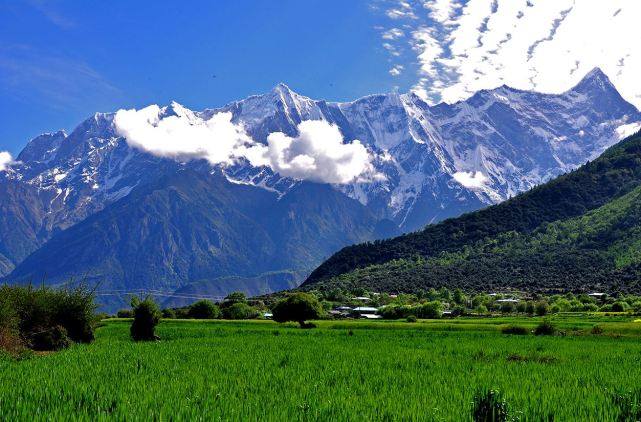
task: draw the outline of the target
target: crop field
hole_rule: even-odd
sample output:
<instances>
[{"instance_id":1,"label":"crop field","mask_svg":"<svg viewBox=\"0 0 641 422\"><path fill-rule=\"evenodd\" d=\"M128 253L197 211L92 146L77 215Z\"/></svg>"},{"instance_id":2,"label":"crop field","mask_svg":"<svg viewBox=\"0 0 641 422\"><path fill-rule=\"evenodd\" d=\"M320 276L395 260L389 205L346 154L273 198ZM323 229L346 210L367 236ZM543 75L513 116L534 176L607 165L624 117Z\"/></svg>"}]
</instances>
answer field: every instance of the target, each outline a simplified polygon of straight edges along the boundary
<instances>
[{"instance_id":1,"label":"crop field","mask_svg":"<svg viewBox=\"0 0 641 422\"><path fill-rule=\"evenodd\" d=\"M492 318L407 322L321 321L315 329L303 330L293 325L280 325L270 321L227 322L223 321L163 321L157 329L161 341L136 344L129 339L129 320L109 320L98 330L95 344L75 345L64 351L22 359L0 358L0 420L236 420L263 421L348 420L433 420L470 421L473 396L481 389L499 389L515 415L521 420L592 421L618 420L619 410L613 403L614 394L638 391L641 387L641 324L630 317L568 316L552 320L565 336L503 335L500 328L510 323L533 328L539 321L535 318ZM595 323L603 330L599 335L591 332Z\"/></svg>"}]
</instances>

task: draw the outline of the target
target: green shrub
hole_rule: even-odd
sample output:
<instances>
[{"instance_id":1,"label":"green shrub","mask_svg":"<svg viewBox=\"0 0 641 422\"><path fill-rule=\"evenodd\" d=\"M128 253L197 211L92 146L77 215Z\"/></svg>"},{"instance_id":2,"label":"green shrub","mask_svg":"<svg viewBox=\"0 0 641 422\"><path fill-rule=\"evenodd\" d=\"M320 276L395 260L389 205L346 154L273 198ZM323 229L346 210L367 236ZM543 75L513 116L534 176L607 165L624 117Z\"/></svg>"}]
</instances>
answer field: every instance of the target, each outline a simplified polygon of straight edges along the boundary
<instances>
[{"instance_id":1,"label":"green shrub","mask_svg":"<svg viewBox=\"0 0 641 422\"><path fill-rule=\"evenodd\" d=\"M536 315L541 316L542 316L546 315L549 311L549 307L547 303L543 301L541 301L536 303L535 307L535 311Z\"/></svg>"},{"instance_id":2,"label":"green shrub","mask_svg":"<svg viewBox=\"0 0 641 422\"><path fill-rule=\"evenodd\" d=\"M191 305L189 308L188 313L189 318L198 319L215 319L219 318L221 313L219 307L212 302L208 300L199 300Z\"/></svg>"},{"instance_id":3,"label":"green shrub","mask_svg":"<svg viewBox=\"0 0 641 422\"><path fill-rule=\"evenodd\" d=\"M615 394L612 399L614 407L619 410L618 421L625 422L641 421L641 390L618 393Z\"/></svg>"},{"instance_id":4,"label":"green shrub","mask_svg":"<svg viewBox=\"0 0 641 422\"><path fill-rule=\"evenodd\" d=\"M162 318L165 319L176 319L176 313L174 309L168 308L166 308L162 310Z\"/></svg>"},{"instance_id":5,"label":"green shrub","mask_svg":"<svg viewBox=\"0 0 641 422\"><path fill-rule=\"evenodd\" d=\"M119 318L133 318L133 311L130 309L122 309L118 311L117 312L116 316Z\"/></svg>"},{"instance_id":6,"label":"green shrub","mask_svg":"<svg viewBox=\"0 0 641 422\"><path fill-rule=\"evenodd\" d=\"M417 306L414 310L417 317L428 319L438 319L442 317L443 309L443 304L439 301L433 301Z\"/></svg>"},{"instance_id":7,"label":"green shrub","mask_svg":"<svg viewBox=\"0 0 641 422\"><path fill-rule=\"evenodd\" d=\"M417 317L414 315L409 315L406 319L406 321L410 323L414 323L417 322Z\"/></svg>"},{"instance_id":8,"label":"green shrub","mask_svg":"<svg viewBox=\"0 0 641 422\"><path fill-rule=\"evenodd\" d=\"M87 343L94 340L95 308L93 292L81 285L75 288L61 289L54 289L46 287L36 288L29 286L0 286L0 315L0 319L13 322L0 322L5 339L17 334L25 346L35 348L39 350L57 350L68 345L70 341Z\"/></svg>"},{"instance_id":9,"label":"green shrub","mask_svg":"<svg viewBox=\"0 0 641 422\"><path fill-rule=\"evenodd\" d=\"M258 312L254 308L250 306L246 303L241 302L237 302L223 308L222 313L224 319L237 320L250 319L258 317Z\"/></svg>"},{"instance_id":10,"label":"green shrub","mask_svg":"<svg viewBox=\"0 0 641 422\"><path fill-rule=\"evenodd\" d=\"M509 325L502 328L501 331L503 334L516 335L527 335L529 331L526 327L511 325Z\"/></svg>"},{"instance_id":11,"label":"green shrub","mask_svg":"<svg viewBox=\"0 0 641 422\"><path fill-rule=\"evenodd\" d=\"M598 335L602 334L603 333L603 329L598 325L594 325L591 329L591 334Z\"/></svg>"},{"instance_id":12,"label":"green shrub","mask_svg":"<svg viewBox=\"0 0 641 422\"><path fill-rule=\"evenodd\" d=\"M549 321L548 320L544 320L535 328L534 333L536 335L554 335L557 331L555 326Z\"/></svg>"},{"instance_id":13,"label":"green shrub","mask_svg":"<svg viewBox=\"0 0 641 422\"><path fill-rule=\"evenodd\" d=\"M155 328L160 320L161 314L156 303L149 297L141 300L135 296L132 300L132 306L134 318L130 330L131 337L135 341L148 341L160 339L155 334Z\"/></svg>"},{"instance_id":14,"label":"green shrub","mask_svg":"<svg viewBox=\"0 0 641 422\"><path fill-rule=\"evenodd\" d=\"M626 312L629 308L629 306L627 302L622 301L618 301L614 303L613 302L611 309L612 312Z\"/></svg>"},{"instance_id":15,"label":"green shrub","mask_svg":"<svg viewBox=\"0 0 641 422\"><path fill-rule=\"evenodd\" d=\"M322 308L316 297L308 293L298 292L290 295L276 304L272 311L274 320L278 322L295 321L299 323L302 328L308 325L304 322L307 320L320 318L323 314Z\"/></svg>"},{"instance_id":16,"label":"green shrub","mask_svg":"<svg viewBox=\"0 0 641 422\"><path fill-rule=\"evenodd\" d=\"M475 422L502 422L510 420L508 403L505 400L500 392L496 390L486 390L478 393L474 396L472 408L472 420Z\"/></svg>"},{"instance_id":17,"label":"green shrub","mask_svg":"<svg viewBox=\"0 0 641 422\"><path fill-rule=\"evenodd\" d=\"M38 351L57 351L69 347L71 341L65 328L61 326L55 326L35 333L31 336L31 340L30 344L32 349Z\"/></svg>"}]
</instances>

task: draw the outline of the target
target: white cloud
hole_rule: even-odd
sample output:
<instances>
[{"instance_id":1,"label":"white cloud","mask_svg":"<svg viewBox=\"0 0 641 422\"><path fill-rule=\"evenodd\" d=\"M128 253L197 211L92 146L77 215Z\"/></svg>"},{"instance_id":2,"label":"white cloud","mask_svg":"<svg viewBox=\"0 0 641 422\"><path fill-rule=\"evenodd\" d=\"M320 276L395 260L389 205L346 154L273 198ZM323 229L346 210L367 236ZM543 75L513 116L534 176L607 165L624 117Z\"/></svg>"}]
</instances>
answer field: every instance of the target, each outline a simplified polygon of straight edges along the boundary
<instances>
[{"instance_id":1,"label":"white cloud","mask_svg":"<svg viewBox=\"0 0 641 422\"><path fill-rule=\"evenodd\" d=\"M466 172L460 171L455 173L451 176L453 176L454 180L463 186L470 189L476 189L484 187L488 179L483 173L479 171L473 172Z\"/></svg>"},{"instance_id":2,"label":"white cloud","mask_svg":"<svg viewBox=\"0 0 641 422\"><path fill-rule=\"evenodd\" d=\"M389 71L390 75L395 76L399 76L402 72L404 68L404 66L402 65L394 65Z\"/></svg>"},{"instance_id":3,"label":"white cloud","mask_svg":"<svg viewBox=\"0 0 641 422\"><path fill-rule=\"evenodd\" d=\"M631 123L619 126L616 130L619 139L623 139L630 136L635 134L640 131L641 131L641 122L634 122L636 123Z\"/></svg>"},{"instance_id":4,"label":"white cloud","mask_svg":"<svg viewBox=\"0 0 641 422\"><path fill-rule=\"evenodd\" d=\"M365 147L357 139L349 143L344 143L344 139L337 126L321 121L303 121L298 126L299 136L291 137L279 132L270 134L267 139L268 145L264 153L265 158L272 169L284 176L300 179L331 183L348 183L354 181L364 181L374 176L371 161L371 156Z\"/></svg>"},{"instance_id":5,"label":"white cloud","mask_svg":"<svg viewBox=\"0 0 641 422\"><path fill-rule=\"evenodd\" d=\"M163 109L156 105L152 105L140 110L120 110L115 114L114 123L117 133L126 138L129 144L159 156L182 159L203 158L214 164L230 164L237 158L244 156L247 149L255 144L245 132L242 127L231 122L232 113L218 113L208 120L203 120L192 112L173 102L172 107L176 115L163 115Z\"/></svg>"},{"instance_id":6,"label":"white cloud","mask_svg":"<svg viewBox=\"0 0 641 422\"><path fill-rule=\"evenodd\" d=\"M158 156L184 160L195 159L205 159L214 165L228 165L241 158L247 159L253 166L267 166L283 176L318 182L342 184L354 181L366 181L379 177L373 170L371 155L358 139L346 144L338 127L323 121L303 121L298 126L299 136L290 137L280 132L271 133L267 138L267 146L256 142L247 134L242 126L231 121L232 113L219 113L206 120L174 102L170 111L153 105L140 110L119 110L114 117L114 126L118 134L124 137L130 145Z\"/></svg>"},{"instance_id":7,"label":"white cloud","mask_svg":"<svg viewBox=\"0 0 641 422\"><path fill-rule=\"evenodd\" d=\"M405 35L403 31L401 29L397 28L392 28L382 33L382 38L388 40L395 40L400 38L404 36Z\"/></svg>"},{"instance_id":8,"label":"white cloud","mask_svg":"<svg viewBox=\"0 0 641 422\"><path fill-rule=\"evenodd\" d=\"M403 43L408 43L415 55L420 67L417 84L414 89L433 102L445 101L450 103L466 98L480 89L489 89L505 84L516 88L551 93L560 93L572 87L592 68L599 67L608 75L626 99L641 109L641 86L637 81L641 68L641 32L635 31L641 11L641 2L629 0L468 0L415 0L405 8L392 0L392 10L419 10L412 5L421 4L425 13L417 13L418 19L405 21L403 28L408 37L386 41L392 44L388 51L401 51Z\"/></svg>"},{"instance_id":9,"label":"white cloud","mask_svg":"<svg viewBox=\"0 0 641 422\"><path fill-rule=\"evenodd\" d=\"M1 151L0 154L0 172L6 170L7 168L13 161L11 154L8 152Z\"/></svg>"}]
</instances>

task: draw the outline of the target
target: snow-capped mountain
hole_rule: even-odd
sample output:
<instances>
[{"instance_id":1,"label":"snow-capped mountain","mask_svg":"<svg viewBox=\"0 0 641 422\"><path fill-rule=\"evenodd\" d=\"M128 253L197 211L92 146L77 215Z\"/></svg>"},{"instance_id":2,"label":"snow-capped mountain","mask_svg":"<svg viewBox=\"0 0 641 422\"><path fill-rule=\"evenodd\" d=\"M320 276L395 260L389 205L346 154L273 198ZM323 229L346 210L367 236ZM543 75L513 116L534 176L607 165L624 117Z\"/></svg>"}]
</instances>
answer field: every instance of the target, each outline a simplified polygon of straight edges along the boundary
<instances>
[{"instance_id":1,"label":"snow-capped mountain","mask_svg":"<svg viewBox=\"0 0 641 422\"><path fill-rule=\"evenodd\" d=\"M388 94L367 96L352 102L340 103L313 100L296 93L282 83L266 94L254 96L214 109L192 112L175 103L162 109L163 117L187 112L205 120L221 112L230 112L234 123L241 124L254 141L264 143L274 131L295 137L299 122L320 119L338 126L346 141L359 140L373 153L375 170L384 177L379 180L314 188L314 184L280 176L267 167L253 167L244 159L230 166L212 166L204 160L183 161L161 158L131 146L114 128L114 113L97 113L69 133L59 132L42 135L30 141L10 168L0 174L0 275L12 273L10 277L34 277L45 272L52 281L85 273L90 269L70 264L53 272L33 265L46 266L52 242L60 249L60 239L70 240L66 232L84 223L73 235L86 237L77 250L86 250L96 232L122 229L114 210L132 209L126 203L137 193L158 220L168 215L178 218L182 212L170 207L164 212L153 206L155 195L148 186L179 193L179 205L192 204L201 196L224 214L232 207L244 207L236 220L212 222L212 230L220 229L216 239L188 242L191 249L200 247L203 261L196 265L179 250L165 251L168 261L155 261L153 266L166 265L173 269L163 275L162 288L177 289L191 281L228 276L253 277L265 271L292 270L304 272L341 246L395 233L392 226L401 231L412 231L430 223L496 203L576 167L600 154L603 150L641 126L641 112L624 100L602 72L596 68L570 91L557 95L521 91L507 87L479 92L464 102L431 106L413 94ZM273 264L256 267L242 259L210 261L206 259L236 254L224 248L226 236L238 245L243 241L231 235L234 230L250 236L240 225L244 218L257 222L271 244L271 252L255 258ZM186 173L199 175L199 185L204 189L209 184L224 184L226 188L211 188L213 198L206 192L187 189L173 178ZM124 278L128 261L116 253L109 255L110 262L118 262L118 272L111 274L112 264L99 270L102 277ZM206 235L193 228L206 212L194 216L171 243L178 247L186 237ZM279 249L294 244L304 252L292 260L275 259ZM296 201L327 202L327 208L313 207ZM314 238L332 238L321 248L314 247ZM262 202L254 204L232 198L239 194ZM220 265L224 261L227 266L204 271L203 265ZM104 249L121 247L116 243L105 242ZM143 243L147 238L142 227L138 241ZM172 260L179 258L183 263L178 269ZM270 214L277 224L261 218ZM57 251L57 261L66 260ZM240 249L248 250L249 240ZM136 208L137 216L146 212ZM270 226L279 226L278 234Z\"/></svg>"}]
</instances>

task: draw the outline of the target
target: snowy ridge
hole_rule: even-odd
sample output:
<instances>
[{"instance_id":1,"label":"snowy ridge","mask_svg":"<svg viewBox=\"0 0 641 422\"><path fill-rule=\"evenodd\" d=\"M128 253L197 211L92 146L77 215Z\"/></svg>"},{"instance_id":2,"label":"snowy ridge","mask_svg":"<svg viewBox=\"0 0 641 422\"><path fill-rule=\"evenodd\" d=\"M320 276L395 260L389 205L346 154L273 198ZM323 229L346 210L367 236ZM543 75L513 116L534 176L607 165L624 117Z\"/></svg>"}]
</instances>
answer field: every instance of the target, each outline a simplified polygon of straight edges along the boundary
<instances>
[{"instance_id":1,"label":"snowy ridge","mask_svg":"<svg viewBox=\"0 0 641 422\"><path fill-rule=\"evenodd\" d=\"M233 122L242 124L253 139L264 143L271 132L282 132L290 136L296 135L297 125L304 120L323 120L338 126L347 142L357 138L375 155L375 169L385 176L385 180L334 186L339 190L370 208L378 217L391 219L404 231L416 230L426 224L502 201L572 169L599 155L604 149L641 128L641 113L623 99L602 72L597 69L588 74L575 88L557 96L516 90L505 86L479 92L467 100L456 103L430 106L413 94L379 94L344 103L317 101L296 93L282 83L264 95L256 95L220 108L192 111L176 103L163 108L162 114L206 119L221 111L231 112ZM97 113L82 123L69 135L63 132L44 134L31 141L17 158L18 163L4 176L33 185L47 200L49 225L65 227L126 196L137 186L162 175L165 171L183 166L204 166L200 161L182 163L155 157L132 148L114 132L112 114ZM297 184L296 180L281 177L267 168L256 168L243 161L222 169L229 182L253 185L284 196Z\"/></svg>"}]
</instances>

